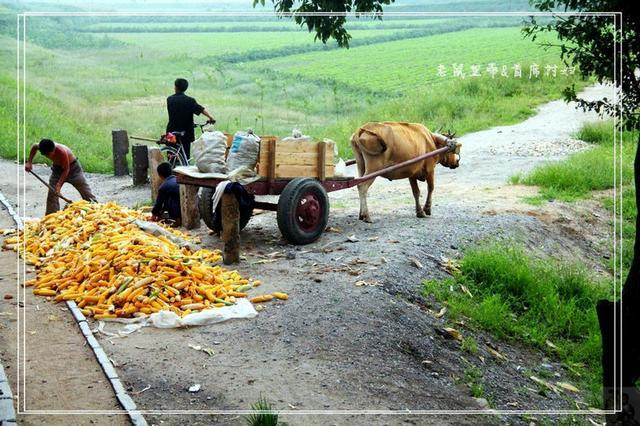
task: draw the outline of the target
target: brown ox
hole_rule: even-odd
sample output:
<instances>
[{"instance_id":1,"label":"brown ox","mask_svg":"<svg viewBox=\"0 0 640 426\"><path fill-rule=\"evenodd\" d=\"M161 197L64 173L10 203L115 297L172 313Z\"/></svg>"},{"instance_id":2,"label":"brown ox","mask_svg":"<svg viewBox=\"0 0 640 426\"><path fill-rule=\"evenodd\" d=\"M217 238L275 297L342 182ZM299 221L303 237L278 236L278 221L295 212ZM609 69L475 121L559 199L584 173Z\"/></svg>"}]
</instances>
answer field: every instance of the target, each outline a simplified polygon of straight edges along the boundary
<instances>
[{"instance_id":1,"label":"brown ox","mask_svg":"<svg viewBox=\"0 0 640 426\"><path fill-rule=\"evenodd\" d=\"M360 176L375 172L393 165L398 164L445 146L452 141L452 136L430 132L423 124L398 122L371 122L363 125L352 135L351 142ZM453 169L458 167L459 161L458 153L461 143L455 143L458 148L455 152L446 152L419 162L382 175L389 180L409 179L414 197L417 217L425 217L431 214L431 203L434 186L434 170L437 163ZM367 222L371 222L366 199L368 189L375 179L371 179L358 186L360 202L360 213L359 218ZM428 186L428 194L424 209L419 202L420 192L417 180L426 181Z\"/></svg>"}]
</instances>

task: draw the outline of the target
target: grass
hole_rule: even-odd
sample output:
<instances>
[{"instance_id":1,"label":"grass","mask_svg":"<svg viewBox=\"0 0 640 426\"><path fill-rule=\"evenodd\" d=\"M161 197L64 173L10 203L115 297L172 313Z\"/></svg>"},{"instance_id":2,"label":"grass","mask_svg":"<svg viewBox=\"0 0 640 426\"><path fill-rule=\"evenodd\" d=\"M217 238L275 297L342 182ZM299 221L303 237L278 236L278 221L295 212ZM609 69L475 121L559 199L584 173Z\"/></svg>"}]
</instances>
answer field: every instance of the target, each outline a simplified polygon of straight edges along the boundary
<instances>
[{"instance_id":1,"label":"grass","mask_svg":"<svg viewBox=\"0 0 640 426\"><path fill-rule=\"evenodd\" d=\"M513 176L510 182L540 186L540 195L548 200L558 199L568 201L590 197L591 191L609 189L614 187L614 149L613 138L614 130L612 121L605 121L586 125L577 133L576 137L594 145L591 149L571 155L567 160L549 163L538 167L526 176ZM630 185L633 181L633 160L637 143L638 134L631 132L623 132L622 159L622 185Z\"/></svg>"},{"instance_id":2,"label":"grass","mask_svg":"<svg viewBox=\"0 0 640 426\"><path fill-rule=\"evenodd\" d=\"M422 292L448 304L451 319L462 316L470 319L472 323L502 339L521 341L530 346L547 352L551 352L567 365L575 370L581 366L590 366L580 370L582 377L573 377L579 384L589 390L592 403L597 403L599 397L600 379L600 336L595 304L599 299L611 297L603 283L595 282L578 266L529 257L521 247L496 244L483 245L467 251L461 264L461 273L452 278L442 281L426 281ZM459 284L465 285L474 296L473 300L461 291L450 291L450 285L457 289ZM551 341L558 349L552 349L546 344Z\"/></svg>"},{"instance_id":3,"label":"grass","mask_svg":"<svg viewBox=\"0 0 640 426\"><path fill-rule=\"evenodd\" d=\"M482 372L479 368L471 366L467 368L464 372L464 380L468 387L472 396L476 398L483 398L485 395L484 389L481 381L482 379Z\"/></svg>"},{"instance_id":4,"label":"grass","mask_svg":"<svg viewBox=\"0 0 640 426\"><path fill-rule=\"evenodd\" d=\"M351 155L348 142L351 134L364 122L382 120L419 122L434 130L440 127L455 129L459 135L500 125L515 124L535 114L537 106L546 101L559 98L567 80L559 79L533 82L526 80L509 79L499 80L486 79L464 80L448 80L429 86L416 88L413 92L402 97L371 105L365 110L344 119L332 126L327 126L325 133L338 142L341 156L346 159ZM584 87L587 82L577 81L575 86ZM461 153L464 157L464 146Z\"/></svg>"},{"instance_id":5,"label":"grass","mask_svg":"<svg viewBox=\"0 0 640 426\"><path fill-rule=\"evenodd\" d=\"M476 340L472 337L464 337L463 340L461 344L461 350L473 355L477 353L478 352L478 348Z\"/></svg>"},{"instance_id":6,"label":"grass","mask_svg":"<svg viewBox=\"0 0 640 426\"><path fill-rule=\"evenodd\" d=\"M259 400L251 406L252 410L259 412L250 415L245 418L247 424L251 426L286 426L288 423L280 422L277 412L273 411L270 402L262 395Z\"/></svg>"},{"instance_id":7,"label":"grass","mask_svg":"<svg viewBox=\"0 0 640 426\"><path fill-rule=\"evenodd\" d=\"M525 200L538 206L549 200L573 201L592 197L592 191L610 189L614 187L614 130L612 121L603 121L586 125L577 133L576 137L593 145L589 150L574 154L562 161L546 164L536 168L528 176L515 176L511 178L511 183L520 183L540 186L540 195ZM633 184L633 162L639 133L626 131L622 134L622 162L621 166L622 204L622 247L623 278L627 273L632 261L635 235L635 220L637 212L635 202L635 190ZM601 201L605 208L614 213L614 201L612 197L602 197ZM615 259L610 259L609 266L612 271Z\"/></svg>"},{"instance_id":8,"label":"grass","mask_svg":"<svg viewBox=\"0 0 640 426\"><path fill-rule=\"evenodd\" d=\"M635 188L629 184L623 189L622 196L622 203L617 212L622 212L622 223L618 222L619 227L616 231L621 230L622 236L622 253L621 251L623 279L626 279L630 267L633 260L634 252L634 244L636 233L636 223L637 207L635 203ZM605 208L614 214L614 200L611 198L603 198L602 202ZM608 265L610 270L615 271L614 264L618 259L612 257L609 261Z\"/></svg>"}]
</instances>

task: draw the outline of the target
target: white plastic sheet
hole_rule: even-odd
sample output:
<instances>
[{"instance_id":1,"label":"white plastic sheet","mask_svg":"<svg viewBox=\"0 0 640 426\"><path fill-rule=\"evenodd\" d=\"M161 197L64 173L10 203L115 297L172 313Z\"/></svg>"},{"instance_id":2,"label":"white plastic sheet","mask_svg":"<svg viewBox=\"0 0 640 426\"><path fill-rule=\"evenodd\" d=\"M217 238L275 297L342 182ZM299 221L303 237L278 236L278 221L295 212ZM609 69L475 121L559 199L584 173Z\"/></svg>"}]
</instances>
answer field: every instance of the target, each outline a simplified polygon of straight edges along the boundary
<instances>
[{"instance_id":1,"label":"white plastic sheet","mask_svg":"<svg viewBox=\"0 0 640 426\"><path fill-rule=\"evenodd\" d=\"M187 326L194 326L207 325L222 322L231 319L252 318L258 315L250 301L243 299L238 299L235 305L212 309L205 310L182 317L171 311L162 311L154 313L150 316L150 321L152 325L158 328L177 328Z\"/></svg>"},{"instance_id":2,"label":"white plastic sheet","mask_svg":"<svg viewBox=\"0 0 640 426\"><path fill-rule=\"evenodd\" d=\"M313 138L311 136L305 135L298 129L293 129L292 132L292 136L286 137L281 140L284 142L289 142L293 141L298 142L313 142Z\"/></svg>"},{"instance_id":3,"label":"white plastic sheet","mask_svg":"<svg viewBox=\"0 0 640 426\"><path fill-rule=\"evenodd\" d=\"M198 250L199 246L194 243L181 238L168 231L156 223L136 219L131 221L142 230L152 235L157 236L163 236L168 239L175 244L181 247L185 247L193 251Z\"/></svg>"},{"instance_id":4,"label":"white plastic sheet","mask_svg":"<svg viewBox=\"0 0 640 426\"><path fill-rule=\"evenodd\" d=\"M205 310L187 315L183 318L171 311L161 311L144 317L132 318L124 318L104 319L100 321L95 331L111 338L126 337L130 334L139 330L147 326L152 326L158 328L177 328L189 326L203 326L223 322L232 319L247 319L256 317L257 313L252 304L246 299L238 299L234 305ZM120 323L127 324L122 328L113 332L104 330L105 323Z\"/></svg>"}]
</instances>

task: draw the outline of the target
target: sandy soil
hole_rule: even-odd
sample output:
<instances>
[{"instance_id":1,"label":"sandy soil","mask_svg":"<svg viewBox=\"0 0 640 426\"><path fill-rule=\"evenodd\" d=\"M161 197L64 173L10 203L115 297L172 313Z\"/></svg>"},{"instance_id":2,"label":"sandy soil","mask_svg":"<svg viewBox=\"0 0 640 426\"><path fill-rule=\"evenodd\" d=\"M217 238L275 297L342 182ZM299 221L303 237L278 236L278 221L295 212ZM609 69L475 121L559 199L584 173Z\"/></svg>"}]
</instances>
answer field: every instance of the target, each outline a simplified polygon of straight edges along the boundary
<instances>
[{"instance_id":1,"label":"sandy soil","mask_svg":"<svg viewBox=\"0 0 640 426\"><path fill-rule=\"evenodd\" d=\"M472 398L462 376L472 365L482 370L482 384L495 409L574 409L583 396L541 395L528 376L544 370L558 381L566 379L563 366L543 354L498 340L430 313L441 306L419 294L422 280L446 276L434 259L459 257L464 247L486 238L519 239L533 251L582 260L601 274L601 256L608 256L609 216L595 203L568 204L550 203L538 208L523 203L521 197L535 194L535 189L504 185L510 175L585 147L583 143L571 140L574 130L595 117L577 112L560 101L543 105L538 115L522 123L463 136L462 166L454 171L438 168L432 217L416 219L409 183L378 180L370 189L369 206L374 224L358 221L358 195L355 189L331 193L330 229L315 243L303 247L291 246L280 237L273 212L255 216L241 235L244 260L237 268L244 274L263 280L265 292L278 290L290 293L289 301L268 304L256 319L182 330L144 329L125 338L100 340L139 407L148 410L246 410L263 394L278 408L290 411L284 418L293 425L338 424L342 425L427 424L527 423L524 418L515 416L486 417L474 416L441 417L408 415L378 416L331 414L332 410L440 410L484 408L484 401ZM149 188L131 188L130 179L91 175L90 180L100 200L112 199L131 207L149 198ZM171 416L152 413L145 417L154 424L241 424L245 421L238 416L176 414ZM449 324L479 341L479 352L474 356L461 352L459 342L442 338L435 330ZM27 200L23 214L36 217L43 213L44 190L31 177L24 182ZM70 314L58 313L63 320L48 324L42 315L34 336L70 319ZM207 247L220 248L221 242L203 227L198 231ZM6 182L0 188L8 198L15 200L17 182ZM1 160L0 171L13 177L17 165ZM495 358L487 350L487 342L507 357L506 361ZM213 348L214 356L189 348L190 344ZM43 348L40 355L35 348L33 358L44 363L50 352ZM609 93L606 87L588 89L592 96ZM323 416L294 414L309 410L325 410ZM189 393L186 389L197 382L203 386L199 393ZM69 321L67 334L80 336ZM111 399L91 390L103 404ZM12 352L5 350L3 361L11 363ZM87 374L93 380L101 380L99 373ZM417 268L411 258L418 260L425 268ZM357 286L359 280L375 285ZM3 329L0 340L9 333Z\"/></svg>"},{"instance_id":2,"label":"sandy soil","mask_svg":"<svg viewBox=\"0 0 640 426\"><path fill-rule=\"evenodd\" d=\"M25 303L19 307L17 301L16 253L3 251L0 256L0 357L15 397L18 397L18 362L23 363L19 373L24 375L20 391L20 411L40 412L45 414L18 415L20 423L27 425L53 425L84 424L114 425L129 424L124 415L53 415L55 410L121 410L111 387L73 318L64 305L56 305L48 303L26 291ZM3 209L0 215L0 228L10 228L15 225ZM16 355L18 338L24 339L19 361ZM19 337L17 327L18 315L22 315ZM27 268L27 277L31 279L34 275L32 268Z\"/></svg>"}]
</instances>

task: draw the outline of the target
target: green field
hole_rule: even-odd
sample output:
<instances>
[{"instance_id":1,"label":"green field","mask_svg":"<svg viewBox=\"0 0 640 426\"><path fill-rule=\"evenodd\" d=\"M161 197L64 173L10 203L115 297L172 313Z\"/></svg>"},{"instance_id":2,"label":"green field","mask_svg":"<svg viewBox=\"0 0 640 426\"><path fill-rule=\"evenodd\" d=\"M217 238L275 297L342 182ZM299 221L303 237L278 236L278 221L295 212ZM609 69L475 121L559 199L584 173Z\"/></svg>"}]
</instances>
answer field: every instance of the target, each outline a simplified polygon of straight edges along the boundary
<instances>
[{"instance_id":1,"label":"green field","mask_svg":"<svg viewBox=\"0 0 640 426\"><path fill-rule=\"evenodd\" d=\"M450 68L453 63L464 64L468 67L472 64L487 64L487 58L497 64L511 66L516 63L560 64L557 50L545 51L536 47L531 41L522 39L519 28L483 28L412 39L391 42L384 44L384 54L380 54L380 45L371 45L351 50L336 50L329 52L303 54L257 62L250 66L262 66L279 71L294 78L328 79L377 91L407 91L448 78L440 77L436 74L438 64L445 64Z\"/></svg>"},{"instance_id":2,"label":"green field","mask_svg":"<svg viewBox=\"0 0 640 426\"><path fill-rule=\"evenodd\" d=\"M256 33L251 32L243 33L229 32L207 33L118 33L110 34L111 38L139 47L141 52L164 56L182 55L191 59L232 54L242 54L253 50L270 49L277 49L305 45L313 45L313 35L306 32L302 32L295 34L288 32L273 31ZM352 32L353 38L364 39L389 35L403 30L359 30Z\"/></svg>"},{"instance_id":3,"label":"green field","mask_svg":"<svg viewBox=\"0 0 640 426\"><path fill-rule=\"evenodd\" d=\"M221 22L196 22L186 23L144 22L104 22L85 25L80 28L81 31L100 33L123 32L201 32L237 32L289 31L304 31L300 26L289 20L267 21L253 21L248 24L241 21ZM413 19L397 19L389 18L381 21L364 18L351 23L346 27L351 30L374 29L411 29L422 28L436 23L451 22L451 18Z\"/></svg>"},{"instance_id":4,"label":"green field","mask_svg":"<svg viewBox=\"0 0 640 426\"><path fill-rule=\"evenodd\" d=\"M324 46L288 20L208 17L118 17L30 18L27 51L27 138L31 144L46 136L72 146L89 171L110 172L112 165L110 159L111 129L124 128L134 135L159 136L166 124L165 98L172 92L172 81L180 75L190 81L189 93L216 115L219 129L230 132L251 127L263 134L287 135L296 127L315 137L336 139L343 157L350 157L349 136L360 123L371 120L405 120L422 122L432 128L447 126L461 133L521 120L532 114L539 103L560 97L563 86L576 80L579 87L585 83L569 77L527 79L529 62L560 64L557 52L545 51L529 40L523 40L519 28L491 28L515 21L483 18L391 19L380 22L365 19L350 21L351 30L351 49L337 49L334 42ZM0 81L5 89L0 94L1 124L6 129L15 129L15 48L14 19L5 13L0 28ZM517 62L524 66L524 78L482 76L465 78L437 77L437 65L464 64L467 73L474 62L486 66L488 62L510 66ZM5 138L0 145L0 156L16 157L15 141ZM194 32L163 32L163 27L194 27ZM233 31L198 32L216 25ZM261 31L289 25L294 31ZM109 30L129 28L131 32L96 33Z\"/></svg>"}]
</instances>

